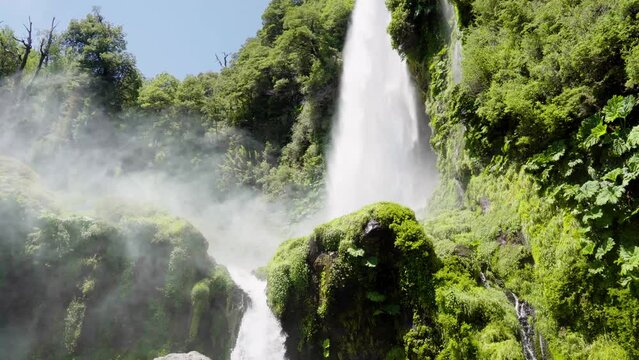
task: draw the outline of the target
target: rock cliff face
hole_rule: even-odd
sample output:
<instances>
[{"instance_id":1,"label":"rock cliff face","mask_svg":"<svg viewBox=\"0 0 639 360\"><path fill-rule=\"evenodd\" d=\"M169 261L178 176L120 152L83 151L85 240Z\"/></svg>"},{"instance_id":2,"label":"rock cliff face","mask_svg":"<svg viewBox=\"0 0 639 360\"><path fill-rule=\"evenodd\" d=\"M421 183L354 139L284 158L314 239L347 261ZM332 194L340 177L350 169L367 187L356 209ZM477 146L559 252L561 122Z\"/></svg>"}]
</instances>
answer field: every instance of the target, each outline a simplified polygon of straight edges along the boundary
<instances>
[{"instance_id":1,"label":"rock cliff face","mask_svg":"<svg viewBox=\"0 0 639 360\"><path fill-rule=\"evenodd\" d=\"M0 158L0 292L0 345L4 356L12 359L35 358L144 358L168 352L192 349L224 359L230 356L247 302L245 294L234 284L225 268L217 264L207 255L208 242L192 225L185 221L154 210L115 202L106 203L90 216L66 213L54 205L53 196L39 186L37 175L25 166L10 159Z\"/></svg>"},{"instance_id":2,"label":"rock cliff face","mask_svg":"<svg viewBox=\"0 0 639 360\"><path fill-rule=\"evenodd\" d=\"M438 333L434 321L434 291L431 277L437 265L432 245L411 210L392 203L379 203L320 226L310 236L291 240L282 245L268 267L268 291L269 305L280 319L287 335L287 349L290 359L320 359L325 358L346 359L422 358L433 354L437 347Z\"/></svg>"}]
</instances>

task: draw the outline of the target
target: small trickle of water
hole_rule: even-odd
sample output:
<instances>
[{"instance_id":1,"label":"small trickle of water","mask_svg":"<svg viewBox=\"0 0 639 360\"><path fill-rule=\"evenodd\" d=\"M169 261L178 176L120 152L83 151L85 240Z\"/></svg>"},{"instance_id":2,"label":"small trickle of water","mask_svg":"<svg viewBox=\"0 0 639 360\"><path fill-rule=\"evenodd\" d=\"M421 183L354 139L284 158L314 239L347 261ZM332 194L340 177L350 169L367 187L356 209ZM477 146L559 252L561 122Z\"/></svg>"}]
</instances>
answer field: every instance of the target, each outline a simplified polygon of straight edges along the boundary
<instances>
[{"instance_id":1,"label":"small trickle of water","mask_svg":"<svg viewBox=\"0 0 639 360\"><path fill-rule=\"evenodd\" d=\"M284 348L285 337L277 320L268 307L266 296L266 283L258 279L248 271L240 269L231 269L228 270L234 280L249 296L252 303L243 318L240 329L236 345L231 355L231 360L281 360L285 359L285 346Z\"/></svg>"},{"instance_id":2,"label":"small trickle of water","mask_svg":"<svg viewBox=\"0 0 639 360\"><path fill-rule=\"evenodd\" d=\"M480 272L480 280L482 285L487 289L491 288L490 287L490 285L484 273L482 272Z\"/></svg>"},{"instance_id":3,"label":"small trickle of water","mask_svg":"<svg viewBox=\"0 0 639 360\"><path fill-rule=\"evenodd\" d=\"M533 326L529 323L529 318L534 313L532 308L526 301L520 301L514 293L510 293L515 303L515 309L520 325L520 330L522 338L522 343L525 360L537 360L536 352L534 347L535 333Z\"/></svg>"},{"instance_id":4,"label":"small trickle of water","mask_svg":"<svg viewBox=\"0 0 639 360\"><path fill-rule=\"evenodd\" d=\"M454 42L453 49L452 68L453 80L455 84L461 83L462 79L462 62L463 52L461 39L457 38Z\"/></svg>"},{"instance_id":5,"label":"small trickle of water","mask_svg":"<svg viewBox=\"0 0 639 360\"><path fill-rule=\"evenodd\" d=\"M386 30L391 17L383 0L358 0L355 5L344 51L344 63L338 105L338 114L333 129L331 150L328 159L327 191L328 195L328 215L334 218L376 201L395 201L414 208L424 207L436 181L436 171L432 170L428 149L426 119L406 64L392 47L390 37Z\"/></svg>"},{"instance_id":6,"label":"small trickle of water","mask_svg":"<svg viewBox=\"0 0 639 360\"><path fill-rule=\"evenodd\" d=\"M448 26L448 34L450 38L450 43L452 48L451 55L451 69L453 81L456 84L461 83L463 74L462 73L462 68L463 50L460 31L456 13L454 8L450 0L440 0L439 2L445 20Z\"/></svg>"}]
</instances>

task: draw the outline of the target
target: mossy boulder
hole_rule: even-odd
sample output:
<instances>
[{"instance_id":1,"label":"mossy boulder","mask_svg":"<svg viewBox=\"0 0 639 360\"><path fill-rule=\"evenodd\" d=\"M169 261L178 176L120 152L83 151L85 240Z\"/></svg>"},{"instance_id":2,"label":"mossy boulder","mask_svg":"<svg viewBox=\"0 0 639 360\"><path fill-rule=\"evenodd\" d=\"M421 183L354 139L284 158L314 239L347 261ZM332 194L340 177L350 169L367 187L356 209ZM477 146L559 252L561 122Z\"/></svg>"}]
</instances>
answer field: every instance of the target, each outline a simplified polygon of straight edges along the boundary
<instances>
[{"instance_id":1,"label":"mossy boulder","mask_svg":"<svg viewBox=\"0 0 639 360\"><path fill-rule=\"evenodd\" d=\"M410 209L391 203L378 203L318 227L309 236L290 240L281 245L268 267L268 302L287 334L287 352L290 359L344 359L427 358L436 354L439 335L434 319L435 307L432 274L436 271L437 261L431 243Z\"/></svg>"},{"instance_id":2,"label":"mossy boulder","mask_svg":"<svg viewBox=\"0 0 639 360\"><path fill-rule=\"evenodd\" d=\"M0 347L7 358L18 359L73 358L110 359L147 358L179 351L195 350L218 359L228 359L235 343L248 298L233 282L225 268L217 264L208 254L208 241L189 222L152 209L110 200L91 216L68 213L53 205L53 196L42 189L35 174L24 165L12 160L1 158L0 163L0 304Z\"/></svg>"}]
</instances>

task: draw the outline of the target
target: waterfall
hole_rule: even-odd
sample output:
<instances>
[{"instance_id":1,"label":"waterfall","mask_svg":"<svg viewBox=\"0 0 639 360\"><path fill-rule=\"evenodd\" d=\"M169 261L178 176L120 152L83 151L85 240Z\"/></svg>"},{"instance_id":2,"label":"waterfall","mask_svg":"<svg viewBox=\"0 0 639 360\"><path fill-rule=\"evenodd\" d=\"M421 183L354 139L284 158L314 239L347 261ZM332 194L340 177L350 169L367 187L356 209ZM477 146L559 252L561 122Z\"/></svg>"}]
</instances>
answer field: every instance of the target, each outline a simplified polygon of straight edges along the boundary
<instances>
[{"instance_id":1,"label":"waterfall","mask_svg":"<svg viewBox=\"0 0 639 360\"><path fill-rule=\"evenodd\" d=\"M436 180L429 153L425 115L406 64L391 45L391 40L386 30L391 18L383 0L358 0L355 4L343 54L344 60L337 114L333 128L331 148L328 157L327 194L327 211L331 218L356 210L362 206L377 201L393 201L418 209L425 206Z\"/></svg>"},{"instance_id":2,"label":"waterfall","mask_svg":"<svg viewBox=\"0 0 639 360\"><path fill-rule=\"evenodd\" d=\"M266 282L255 275L254 270L267 264L282 240L291 236L287 227L288 219L282 208L250 193L245 193L222 203L209 204L204 208L189 209L185 212L179 212L179 205L172 211L191 221L210 241L212 253L220 264L226 264L232 279L249 297L250 303L241 321L238 337L231 355L231 360L285 360L285 343L286 337L278 320L267 305ZM180 204L185 202L183 197L178 199Z\"/></svg>"},{"instance_id":3,"label":"waterfall","mask_svg":"<svg viewBox=\"0 0 639 360\"><path fill-rule=\"evenodd\" d=\"M521 341L525 360L537 360L535 348L535 331L529 320L529 316L534 316L534 311L528 303L524 301L520 301L518 297L512 292L507 292L507 296L509 296L514 304L515 310L520 326Z\"/></svg>"},{"instance_id":4,"label":"waterfall","mask_svg":"<svg viewBox=\"0 0 639 360\"><path fill-rule=\"evenodd\" d=\"M236 346L231 355L231 360L283 360L285 357L285 350L284 343L285 339L278 321L268 307L265 290L266 290L266 283L258 279L248 271L240 269L229 269L232 277L247 293L251 299L252 304L245 314L241 324Z\"/></svg>"}]
</instances>

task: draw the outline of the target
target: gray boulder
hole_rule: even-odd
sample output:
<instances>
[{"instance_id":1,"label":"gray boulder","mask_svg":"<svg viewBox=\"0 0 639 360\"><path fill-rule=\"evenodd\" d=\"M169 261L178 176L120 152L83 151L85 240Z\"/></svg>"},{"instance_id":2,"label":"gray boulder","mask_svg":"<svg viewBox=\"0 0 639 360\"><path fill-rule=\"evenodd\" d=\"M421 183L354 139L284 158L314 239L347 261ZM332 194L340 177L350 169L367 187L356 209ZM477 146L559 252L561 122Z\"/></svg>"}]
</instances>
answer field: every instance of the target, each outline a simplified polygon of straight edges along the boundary
<instances>
[{"instance_id":1,"label":"gray boulder","mask_svg":"<svg viewBox=\"0 0 639 360\"><path fill-rule=\"evenodd\" d=\"M193 351L188 353L174 354L170 354L163 357L158 357L153 360L211 360L211 359L195 351Z\"/></svg>"}]
</instances>

